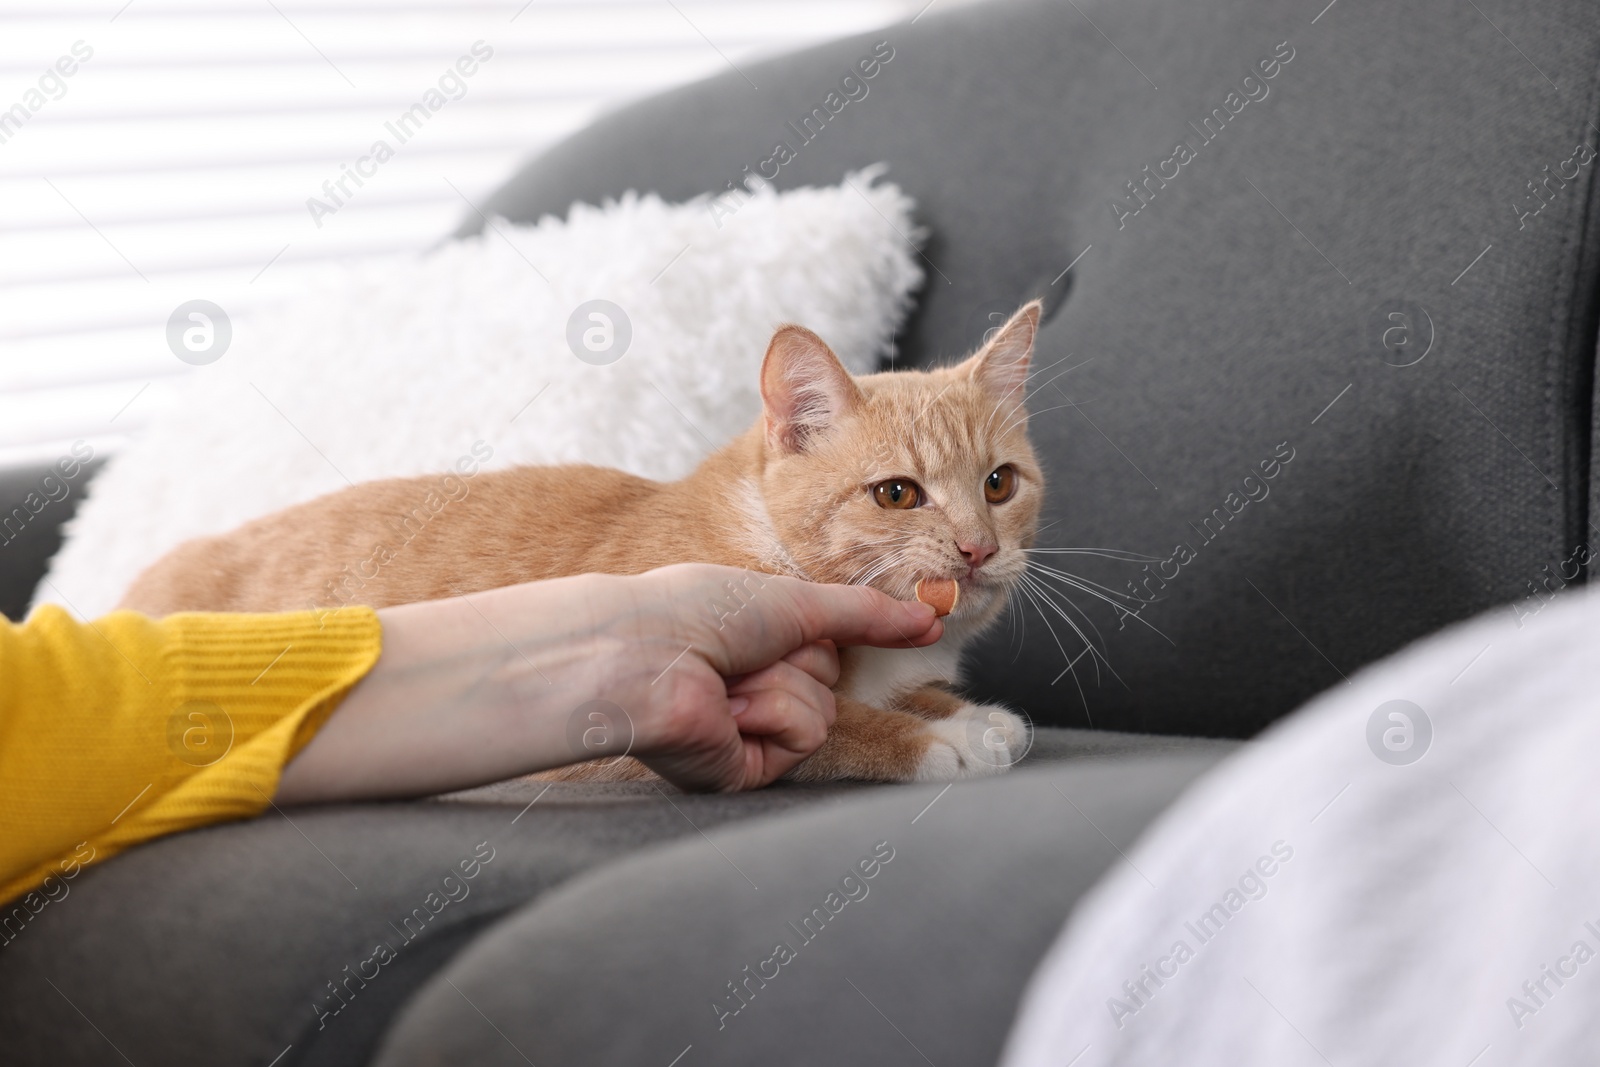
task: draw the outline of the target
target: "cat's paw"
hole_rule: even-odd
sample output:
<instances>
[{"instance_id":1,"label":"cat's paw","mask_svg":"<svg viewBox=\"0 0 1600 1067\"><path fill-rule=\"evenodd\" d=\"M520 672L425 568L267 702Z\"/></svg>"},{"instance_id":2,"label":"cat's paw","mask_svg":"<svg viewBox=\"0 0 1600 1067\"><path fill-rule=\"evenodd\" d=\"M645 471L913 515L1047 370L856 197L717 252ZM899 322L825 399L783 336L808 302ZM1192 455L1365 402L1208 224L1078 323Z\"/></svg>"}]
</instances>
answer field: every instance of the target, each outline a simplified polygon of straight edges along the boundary
<instances>
[{"instance_id":1,"label":"cat's paw","mask_svg":"<svg viewBox=\"0 0 1600 1067\"><path fill-rule=\"evenodd\" d=\"M916 770L915 781L945 780L996 775L1007 771L1025 755L1032 741L1032 730L1024 719L1001 706L966 704L950 717L928 724L930 742Z\"/></svg>"}]
</instances>

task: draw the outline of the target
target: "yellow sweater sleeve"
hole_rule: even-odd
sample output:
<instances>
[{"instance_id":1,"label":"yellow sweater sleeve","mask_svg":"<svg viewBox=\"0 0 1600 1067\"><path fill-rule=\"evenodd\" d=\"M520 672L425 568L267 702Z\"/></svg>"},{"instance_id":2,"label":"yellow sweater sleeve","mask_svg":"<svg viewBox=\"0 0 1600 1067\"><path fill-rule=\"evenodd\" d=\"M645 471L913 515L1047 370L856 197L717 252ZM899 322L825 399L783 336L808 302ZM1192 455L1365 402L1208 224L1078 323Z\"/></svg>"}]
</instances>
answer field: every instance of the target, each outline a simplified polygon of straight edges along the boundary
<instances>
[{"instance_id":1,"label":"yellow sweater sleeve","mask_svg":"<svg viewBox=\"0 0 1600 1067\"><path fill-rule=\"evenodd\" d=\"M45 605L20 624L0 622L0 901L10 900L55 874L73 876L79 867L149 839L223 820L254 816L269 806L282 769L314 735L338 701L374 666L381 652L381 625L372 609L351 607L333 613L239 614L177 614L158 621L126 611L81 624L55 605Z\"/></svg>"}]
</instances>

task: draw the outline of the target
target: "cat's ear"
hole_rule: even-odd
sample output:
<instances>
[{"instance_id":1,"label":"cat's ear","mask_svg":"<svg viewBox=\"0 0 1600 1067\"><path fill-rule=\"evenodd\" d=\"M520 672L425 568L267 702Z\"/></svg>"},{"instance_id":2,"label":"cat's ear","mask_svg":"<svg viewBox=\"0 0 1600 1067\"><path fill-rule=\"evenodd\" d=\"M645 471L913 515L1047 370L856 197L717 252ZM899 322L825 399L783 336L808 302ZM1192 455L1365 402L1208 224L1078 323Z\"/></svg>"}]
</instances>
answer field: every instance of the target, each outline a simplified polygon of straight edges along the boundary
<instances>
[{"instance_id":1,"label":"cat's ear","mask_svg":"<svg viewBox=\"0 0 1600 1067\"><path fill-rule=\"evenodd\" d=\"M971 357L963 366L991 395L1010 404L1021 404L1028 376L1042 305L1037 299L1026 304L998 329L978 353Z\"/></svg>"},{"instance_id":2,"label":"cat's ear","mask_svg":"<svg viewBox=\"0 0 1600 1067\"><path fill-rule=\"evenodd\" d=\"M853 409L862 399L858 386L826 343L812 331L796 325L784 325L774 334L764 360L760 379L768 446L787 452L801 452L812 437L826 432L838 419Z\"/></svg>"}]
</instances>

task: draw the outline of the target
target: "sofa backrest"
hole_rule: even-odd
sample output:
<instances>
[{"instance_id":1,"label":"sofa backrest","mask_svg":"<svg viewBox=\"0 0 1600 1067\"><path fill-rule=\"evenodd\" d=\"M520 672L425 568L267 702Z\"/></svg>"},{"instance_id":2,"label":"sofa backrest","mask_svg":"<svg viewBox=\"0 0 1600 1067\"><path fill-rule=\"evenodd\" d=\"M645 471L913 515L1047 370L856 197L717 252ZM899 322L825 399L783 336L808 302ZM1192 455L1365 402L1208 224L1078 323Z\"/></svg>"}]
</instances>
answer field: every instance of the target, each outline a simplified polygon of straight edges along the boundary
<instances>
[{"instance_id":1,"label":"sofa backrest","mask_svg":"<svg viewBox=\"0 0 1600 1067\"><path fill-rule=\"evenodd\" d=\"M1448 622L1530 595L1530 583L1578 580L1590 532L1589 440L1597 306L1594 147L1599 145L1600 8L1588 0L1474 4L1420 0L1383 7L1255 0L1060 2L933 8L910 23L734 71L620 110L534 160L481 207L520 222L637 188L684 199L764 170L780 188L837 182L846 171L884 159L930 225L927 284L896 361L918 367L960 356L1002 315L1034 295L1048 300L1031 423L1052 483L1042 546L1122 549L1153 557L1149 565L1055 552L1040 561L1150 601L1116 609L1079 590L1076 626L1098 625L1108 666L1089 655L1062 673L1083 646L1063 617L1026 609L994 634L971 665L977 691L1014 702L1044 723L1245 736L1366 663ZM735 195L707 205L707 227L738 202Z\"/></svg>"}]
</instances>

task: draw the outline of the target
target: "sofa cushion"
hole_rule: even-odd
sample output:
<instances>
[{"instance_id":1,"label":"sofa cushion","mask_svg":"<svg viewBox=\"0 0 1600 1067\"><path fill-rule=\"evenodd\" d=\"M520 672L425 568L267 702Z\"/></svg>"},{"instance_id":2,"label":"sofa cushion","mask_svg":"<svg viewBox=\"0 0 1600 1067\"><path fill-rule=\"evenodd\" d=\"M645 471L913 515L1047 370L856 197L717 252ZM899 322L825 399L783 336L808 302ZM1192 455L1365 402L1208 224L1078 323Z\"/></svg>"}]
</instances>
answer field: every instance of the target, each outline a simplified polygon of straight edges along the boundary
<instances>
[{"instance_id":1,"label":"sofa cushion","mask_svg":"<svg viewBox=\"0 0 1600 1067\"><path fill-rule=\"evenodd\" d=\"M1383 10L1242 0L1050 3L933 8L914 22L735 71L618 111L532 161L485 208L521 221L638 187L676 198L718 190L792 149L777 185L835 183L846 170L882 159L933 230L921 306L900 337L899 363L922 366L962 354L999 315L1037 294L1049 300L1031 422L1052 483L1044 545L1125 549L1156 557L1151 565L1060 554L1044 559L1152 601L1132 619L1080 592L1113 670L1077 663L1082 697L1063 667L1082 647L1062 618L1026 612L1026 625L1000 628L973 661L978 688L1053 723L1245 736L1365 663L1439 626L1526 593L1588 536L1590 390L1595 347L1595 201L1596 73L1600 68L1600 8L1587 0L1481 4L1417 0ZM876 62L874 77L830 98L864 59ZM710 228L737 197L707 205Z\"/></svg>"},{"instance_id":2,"label":"sofa cushion","mask_svg":"<svg viewBox=\"0 0 1600 1067\"><path fill-rule=\"evenodd\" d=\"M715 860L716 852L698 835L722 824L883 794L924 805L939 787L792 784L727 796L665 794L644 783L604 785L515 781L431 801L290 810L155 841L84 871L31 919L0 908L0 1044L7 1067L95 1065L118 1060L111 1044L135 1063L274 1063L279 1067L363 1064L400 1005L452 955L508 914L585 870L682 836ZM1227 742L1046 729L1035 742L1030 763L1105 762L1179 755L1214 761L1232 748ZM965 784L954 787L941 805L965 796Z\"/></svg>"},{"instance_id":3,"label":"sofa cushion","mask_svg":"<svg viewBox=\"0 0 1600 1067\"><path fill-rule=\"evenodd\" d=\"M995 1063L1025 983L1078 896L1121 859L1141 830L1215 758L1194 754L1043 765L943 793L938 785L878 791L841 805L718 830L705 842L692 839L592 871L487 930L413 997L385 1039L377 1065L668 1064L676 1058L699 1065L936 1063L943 1067L978 1067Z\"/></svg>"}]
</instances>

